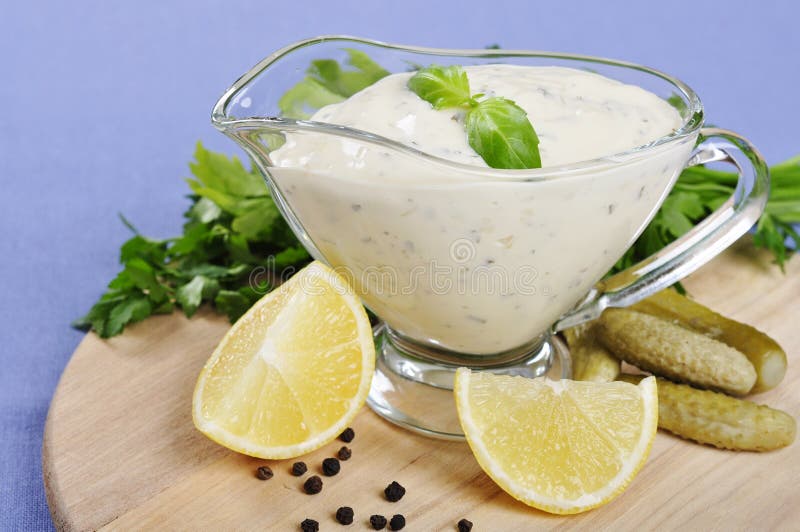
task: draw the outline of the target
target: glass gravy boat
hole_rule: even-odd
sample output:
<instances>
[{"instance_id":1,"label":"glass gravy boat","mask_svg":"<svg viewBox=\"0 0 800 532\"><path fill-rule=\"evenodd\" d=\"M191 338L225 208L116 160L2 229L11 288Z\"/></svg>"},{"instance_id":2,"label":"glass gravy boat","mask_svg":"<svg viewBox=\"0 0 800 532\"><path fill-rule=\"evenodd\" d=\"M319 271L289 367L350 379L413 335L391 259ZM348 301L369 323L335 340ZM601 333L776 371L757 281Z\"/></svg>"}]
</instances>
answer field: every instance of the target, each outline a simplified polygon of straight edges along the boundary
<instances>
[{"instance_id":1,"label":"glass gravy boat","mask_svg":"<svg viewBox=\"0 0 800 532\"><path fill-rule=\"evenodd\" d=\"M587 56L510 50L445 50L392 45L357 38L330 36L301 41L274 53L241 77L218 101L211 116L214 125L244 148L262 173L283 216L311 255L337 269L382 322L376 329L377 369L368 401L372 409L389 420L422 433L453 439L461 436L451 391L455 369L460 366L514 375L571 377L569 355L552 333L599 316L605 307L625 307L687 276L746 232L761 214L768 194L768 174L762 158L748 141L729 131L702 127L704 113L698 96L680 80L643 66ZM679 129L645 146L593 160L558 167L529 170L499 170L456 163L362 130L306 119L321 106L342 100L363 81L433 63L471 65L500 63L585 69L644 88L670 101L683 118ZM740 175L736 193L700 225L652 257L615 276L601 280L650 221L684 167L712 162L729 162ZM319 148L313 153L295 153L300 139Z\"/></svg>"}]
</instances>

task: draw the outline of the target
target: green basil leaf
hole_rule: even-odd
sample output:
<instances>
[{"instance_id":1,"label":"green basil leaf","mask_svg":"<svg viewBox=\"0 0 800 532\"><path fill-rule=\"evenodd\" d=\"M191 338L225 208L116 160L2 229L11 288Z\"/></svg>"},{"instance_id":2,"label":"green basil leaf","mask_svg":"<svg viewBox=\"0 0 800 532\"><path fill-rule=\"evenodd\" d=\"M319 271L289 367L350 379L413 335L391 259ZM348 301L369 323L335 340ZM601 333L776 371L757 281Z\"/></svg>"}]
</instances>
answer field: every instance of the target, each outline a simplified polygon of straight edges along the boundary
<instances>
[{"instance_id":1,"label":"green basil leaf","mask_svg":"<svg viewBox=\"0 0 800 532\"><path fill-rule=\"evenodd\" d=\"M541 168L541 162L538 148L539 140L533 127L528 119L526 112L512 101L501 97L494 97L485 99L469 110L465 120L469 144L484 160L492 168L518 169Z\"/></svg>"},{"instance_id":2,"label":"green basil leaf","mask_svg":"<svg viewBox=\"0 0 800 532\"><path fill-rule=\"evenodd\" d=\"M420 70L410 78L407 84L408 88L421 98L432 104L435 109L459 106L471 102L469 83L466 73L461 66L455 65L446 67L433 65Z\"/></svg>"}]
</instances>

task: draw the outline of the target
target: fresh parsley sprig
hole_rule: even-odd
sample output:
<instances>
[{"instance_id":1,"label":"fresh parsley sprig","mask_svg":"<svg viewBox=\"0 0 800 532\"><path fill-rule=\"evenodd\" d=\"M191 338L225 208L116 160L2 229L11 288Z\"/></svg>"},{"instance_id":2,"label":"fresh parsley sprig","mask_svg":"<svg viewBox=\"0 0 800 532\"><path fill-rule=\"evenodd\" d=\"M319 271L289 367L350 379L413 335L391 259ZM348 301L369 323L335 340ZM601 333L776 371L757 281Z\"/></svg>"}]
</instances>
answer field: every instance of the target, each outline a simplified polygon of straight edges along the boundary
<instances>
[{"instance_id":1,"label":"fresh parsley sprig","mask_svg":"<svg viewBox=\"0 0 800 532\"><path fill-rule=\"evenodd\" d=\"M123 221L135 235L122 245L119 257L124 269L109 283L107 291L86 315L74 322L75 327L95 330L102 338L120 334L125 326L154 314L170 313L177 307L191 317L202 303L211 303L217 311L228 316L232 322L242 314L277 281L275 277L307 263L311 258L296 239L278 211L261 176L255 170L247 170L238 159L211 152L198 143L191 169L194 178L186 179L193 193L190 197L192 204L185 213L186 222L181 236L167 239L153 239L143 236L123 217Z\"/></svg>"},{"instance_id":2,"label":"fresh parsley sprig","mask_svg":"<svg viewBox=\"0 0 800 532\"><path fill-rule=\"evenodd\" d=\"M729 198L734 192L737 182L736 174L694 165L685 169L653 219L633 245L617 263L611 273L621 271L658 251L690 230ZM787 247L787 243L796 250L800 250L800 236L794 226L800 223L800 156L770 167L771 187L770 196L764 212L756 226L753 238L755 245L770 250L778 266L783 269L788 256L792 252Z\"/></svg>"},{"instance_id":3,"label":"fresh parsley sprig","mask_svg":"<svg viewBox=\"0 0 800 532\"><path fill-rule=\"evenodd\" d=\"M471 95L468 77L460 65L444 66L433 65L421 69L410 78L407 84L408 88L422 99L428 101L435 109L460 108L465 112L464 123L469 144L491 168L518 169L541 168L541 161L538 147L539 139L525 111L511 100L497 96L486 97L482 94Z\"/></svg>"},{"instance_id":4,"label":"fresh parsley sprig","mask_svg":"<svg viewBox=\"0 0 800 532\"><path fill-rule=\"evenodd\" d=\"M363 51L348 47L345 65L331 59L315 59L306 71L306 76L283 94L278 103L283 117L305 119L323 106L339 102L388 75L390 73L374 61Z\"/></svg>"}]
</instances>

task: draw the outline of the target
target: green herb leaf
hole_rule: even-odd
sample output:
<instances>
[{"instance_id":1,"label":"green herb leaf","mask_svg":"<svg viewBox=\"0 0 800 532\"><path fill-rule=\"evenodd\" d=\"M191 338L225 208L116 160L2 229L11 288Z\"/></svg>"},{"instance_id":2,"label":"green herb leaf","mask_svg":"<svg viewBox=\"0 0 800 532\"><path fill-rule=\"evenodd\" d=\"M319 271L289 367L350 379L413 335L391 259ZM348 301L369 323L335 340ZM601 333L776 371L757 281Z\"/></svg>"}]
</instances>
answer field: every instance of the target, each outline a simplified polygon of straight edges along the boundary
<instances>
[{"instance_id":1,"label":"green herb leaf","mask_svg":"<svg viewBox=\"0 0 800 532\"><path fill-rule=\"evenodd\" d=\"M314 60L306 72L307 76L284 93L277 103L283 117L306 119L323 106L339 102L363 89L389 74L386 70L376 63L365 53L356 49L346 49L348 56L345 64L351 68L344 68L337 61L329 59Z\"/></svg>"},{"instance_id":2,"label":"green herb leaf","mask_svg":"<svg viewBox=\"0 0 800 532\"><path fill-rule=\"evenodd\" d=\"M189 164L192 172L199 182L203 184L206 189L222 192L229 196L251 197L268 196L266 185L261 176L245 169L238 157L228 157L223 154L215 153L205 149L199 142L196 147L195 156L196 162Z\"/></svg>"},{"instance_id":3,"label":"green herb leaf","mask_svg":"<svg viewBox=\"0 0 800 532\"><path fill-rule=\"evenodd\" d=\"M677 238L692 229L696 225L694 221L703 218L707 212L706 207L698 194L694 194L680 190L665 199L660 215L653 225L663 231L664 239Z\"/></svg>"},{"instance_id":4,"label":"green herb leaf","mask_svg":"<svg viewBox=\"0 0 800 532\"><path fill-rule=\"evenodd\" d=\"M389 72L373 60L363 51L352 48L347 48L348 58L347 62L351 66L355 68L355 70L363 75L362 84L356 88L354 93L359 91L377 81L389 75Z\"/></svg>"},{"instance_id":5,"label":"green herb leaf","mask_svg":"<svg viewBox=\"0 0 800 532\"><path fill-rule=\"evenodd\" d=\"M108 319L101 336L113 336L118 334L123 330L124 326L130 323L140 321L151 314L152 307L150 302L145 296L139 296L124 300L115 305L109 312Z\"/></svg>"},{"instance_id":6,"label":"green herb leaf","mask_svg":"<svg viewBox=\"0 0 800 532\"><path fill-rule=\"evenodd\" d=\"M227 290L221 290L217 295L215 299L215 304L218 311L227 315L231 323L233 323L246 312L253 303L258 299L258 295L251 289L245 288L237 291ZM253 294L252 298L249 294Z\"/></svg>"},{"instance_id":7,"label":"green herb leaf","mask_svg":"<svg viewBox=\"0 0 800 532\"><path fill-rule=\"evenodd\" d=\"M270 234L271 229L281 218L280 214L275 205L270 198L266 198L256 203L253 203L245 212L234 218L232 225L232 229L241 234L249 240L256 240L266 237Z\"/></svg>"},{"instance_id":8,"label":"green herb leaf","mask_svg":"<svg viewBox=\"0 0 800 532\"><path fill-rule=\"evenodd\" d=\"M318 81L310 77L306 77L291 88L279 99L278 105L283 117L302 119L307 119L317 110L327 105L343 101L344 97L330 90Z\"/></svg>"},{"instance_id":9,"label":"green herb leaf","mask_svg":"<svg viewBox=\"0 0 800 532\"><path fill-rule=\"evenodd\" d=\"M139 258L149 262L158 262L163 261L166 253L166 247L167 243L164 241L150 239L137 234L122 245L120 252L120 263L126 263L135 258Z\"/></svg>"},{"instance_id":10,"label":"green herb leaf","mask_svg":"<svg viewBox=\"0 0 800 532\"><path fill-rule=\"evenodd\" d=\"M194 192L190 197L192 203L187 211L183 234L175 238L160 240L151 239L139 234L129 221L120 219L136 234L121 246L120 261L124 268L109 284L106 292L87 314L73 323L75 327L95 330L102 338L119 334L127 324L142 319L148 315L172 312L177 306L191 317L204 302L221 305L216 310L232 317L239 315L262 294L249 287L251 271L268 266L274 268L299 267L311 260L278 212L259 174L245 169L237 159L210 152L198 144L195 161L191 166L193 178L188 181ZM272 288L271 282L258 289ZM278 278L270 272L269 279Z\"/></svg>"},{"instance_id":11,"label":"green herb leaf","mask_svg":"<svg viewBox=\"0 0 800 532\"><path fill-rule=\"evenodd\" d=\"M486 162L490 167L497 168L514 169L537 168L542 167L538 148L539 140L533 127L527 117L527 113L512 101L501 97L492 97L484 100L468 111L465 121L469 144Z\"/></svg>"},{"instance_id":12,"label":"green herb leaf","mask_svg":"<svg viewBox=\"0 0 800 532\"><path fill-rule=\"evenodd\" d=\"M787 250L786 241L791 241L795 250L800 250L800 235L794 227L789 223L768 212L766 212L758 221L754 238L754 244L758 247L763 247L771 251L775 259L776 263L783 271L787 257ZM796 213L800 213L800 204L795 207ZM800 203L800 196L797 203Z\"/></svg>"},{"instance_id":13,"label":"green herb leaf","mask_svg":"<svg viewBox=\"0 0 800 532\"><path fill-rule=\"evenodd\" d=\"M408 88L421 98L430 103L437 109L461 106L470 103L470 88L466 73L461 66L455 65L446 67L434 65L422 69L412 76L407 83Z\"/></svg>"},{"instance_id":14,"label":"green herb leaf","mask_svg":"<svg viewBox=\"0 0 800 532\"><path fill-rule=\"evenodd\" d=\"M283 270L298 263L309 262L311 258L307 251L302 246L298 245L296 246L288 247L278 253L274 256L274 266L278 275Z\"/></svg>"},{"instance_id":15,"label":"green herb leaf","mask_svg":"<svg viewBox=\"0 0 800 532\"><path fill-rule=\"evenodd\" d=\"M146 261L138 257L135 257L127 261L125 271L130 279L132 280L133 284L145 293L155 302L160 302L164 300L166 296L166 292L157 279L155 269Z\"/></svg>"},{"instance_id":16,"label":"green herb leaf","mask_svg":"<svg viewBox=\"0 0 800 532\"><path fill-rule=\"evenodd\" d=\"M610 273L616 273L655 253L681 236L715 210L734 193L738 178L735 173L720 171L701 166L693 166L685 169L652 221L633 245L617 263ZM770 167L771 181L770 197L763 215L757 223L753 239L755 246L767 248L772 254L777 265L783 269L790 252L786 244L800 250L800 235L792 224L800 223L800 156Z\"/></svg>"},{"instance_id":17,"label":"green herb leaf","mask_svg":"<svg viewBox=\"0 0 800 532\"><path fill-rule=\"evenodd\" d=\"M121 294L109 292L104 295L98 302L94 304L86 315L72 322L72 326L81 329L86 330L90 329L94 330L102 337L108 337L105 333L105 324L108 318L110 312L117 304L126 299L126 294L122 293Z\"/></svg>"},{"instance_id":18,"label":"green herb leaf","mask_svg":"<svg viewBox=\"0 0 800 532\"><path fill-rule=\"evenodd\" d=\"M361 52L356 50L347 50L350 57L348 64L356 66L356 70L344 70L335 60L321 60L313 61L311 67L307 73L312 80L316 81L331 93L344 97L352 95L389 74ZM356 60L352 61L355 56Z\"/></svg>"},{"instance_id":19,"label":"green herb leaf","mask_svg":"<svg viewBox=\"0 0 800 532\"><path fill-rule=\"evenodd\" d=\"M220 290L218 281L201 275L196 275L190 282L179 287L176 292L176 300L183 310L187 317L191 317L196 311L204 299L209 300L213 300L217 295Z\"/></svg>"},{"instance_id":20,"label":"green herb leaf","mask_svg":"<svg viewBox=\"0 0 800 532\"><path fill-rule=\"evenodd\" d=\"M420 70L410 78L407 84L409 89L436 109L462 107L466 110L465 125L469 144L484 160L491 168L520 169L541 168L541 161L538 147L539 139L524 110L511 100L500 97L491 97L478 101L482 94L470 96L470 89L467 74L461 66L455 65L445 67L434 65Z\"/></svg>"},{"instance_id":21,"label":"green herb leaf","mask_svg":"<svg viewBox=\"0 0 800 532\"><path fill-rule=\"evenodd\" d=\"M211 222L218 219L222 213L222 209L216 204L208 198L200 197L190 209L190 216L203 224Z\"/></svg>"}]
</instances>

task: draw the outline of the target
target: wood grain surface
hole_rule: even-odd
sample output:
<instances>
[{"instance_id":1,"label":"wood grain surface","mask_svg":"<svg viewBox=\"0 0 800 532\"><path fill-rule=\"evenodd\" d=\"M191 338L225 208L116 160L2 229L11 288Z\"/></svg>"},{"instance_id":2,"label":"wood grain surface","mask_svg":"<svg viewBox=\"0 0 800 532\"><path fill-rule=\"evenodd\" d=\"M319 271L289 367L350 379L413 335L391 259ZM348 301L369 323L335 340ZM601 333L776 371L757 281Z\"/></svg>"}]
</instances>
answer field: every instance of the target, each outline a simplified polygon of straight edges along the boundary
<instances>
[{"instance_id":1,"label":"wood grain surface","mask_svg":"<svg viewBox=\"0 0 800 532\"><path fill-rule=\"evenodd\" d=\"M124 335L105 341L89 333L74 354L61 379L49 410L43 446L44 481L54 522L59 530L233 530L299 530L299 523L308 516L320 522L322 531L340 529L333 516L340 505L352 506L357 516L351 530L367 530L369 515L403 513L407 519L407 530L456 530L456 522L464 516L475 523L474 531L559 529L668 530L797 530L800 525L800 444L765 454L728 452L693 444L660 431L646 466L623 495L604 507L572 517L552 516L521 504L497 488L478 466L464 443L438 441L418 436L387 423L365 407L354 423L353 455L337 476L325 479L324 491L312 497L301 492L302 480L288 474L292 461L264 461L239 455L214 444L194 429L189 406L197 373L229 325L224 319L204 311L189 321L178 314L153 318L130 328ZM775 337L789 353L789 372L781 387L753 398L798 416L800 412L800 256L793 259L784 275L746 241L735 245L685 283L695 298L721 312L754 325ZM336 441L303 458L317 472L323 458L333 455L343 443ZM383 499L382 489L393 479L407 487L407 495L396 504ZM269 481L257 481L253 472L261 464L269 464L276 475Z\"/></svg>"}]
</instances>

